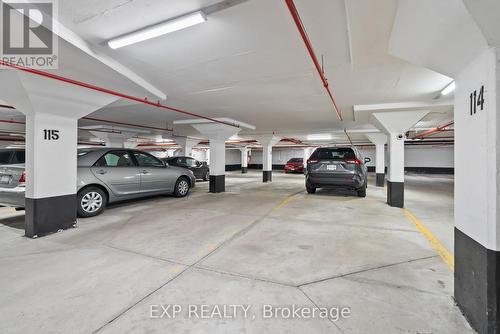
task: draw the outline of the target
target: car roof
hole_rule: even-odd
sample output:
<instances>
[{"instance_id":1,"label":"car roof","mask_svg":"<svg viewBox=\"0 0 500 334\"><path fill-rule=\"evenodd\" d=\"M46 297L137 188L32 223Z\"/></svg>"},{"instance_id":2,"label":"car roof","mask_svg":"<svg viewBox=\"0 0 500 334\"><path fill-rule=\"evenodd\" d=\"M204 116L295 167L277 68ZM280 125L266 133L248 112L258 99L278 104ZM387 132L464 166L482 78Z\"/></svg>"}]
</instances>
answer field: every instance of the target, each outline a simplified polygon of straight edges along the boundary
<instances>
[{"instance_id":1,"label":"car roof","mask_svg":"<svg viewBox=\"0 0 500 334\"><path fill-rule=\"evenodd\" d=\"M320 147L317 149L340 149L338 148L343 149L354 149L355 147L347 145L348 146L340 146L324 147Z\"/></svg>"}]
</instances>

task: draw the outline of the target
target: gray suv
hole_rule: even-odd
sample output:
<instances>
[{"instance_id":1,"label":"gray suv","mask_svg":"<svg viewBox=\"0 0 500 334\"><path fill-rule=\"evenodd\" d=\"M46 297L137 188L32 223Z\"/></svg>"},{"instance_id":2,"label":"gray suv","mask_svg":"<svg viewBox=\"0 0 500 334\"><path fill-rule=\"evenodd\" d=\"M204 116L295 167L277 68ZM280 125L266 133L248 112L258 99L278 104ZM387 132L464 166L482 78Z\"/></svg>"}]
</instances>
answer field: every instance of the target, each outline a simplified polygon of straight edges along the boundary
<instances>
[{"instance_id":1,"label":"gray suv","mask_svg":"<svg viewBox=\"0 0 500 334\"><path fill-rule=\"evenodd\" d=\"M366 197L367 179L367 168L364 162L370 162L369 158L363 159L357 148L353 147L327 147L316 149L307 161L306 176L306 188L308 193L315 193L316 188L330 187L337 188L344 188L356 191L359 197Z\"/></svg>"},{"instance_id":2,"label":"gray suv","mask_svg":"<svg viewBox=\"0 0 500 334\"><path fill-rule=\"evenodd\" d=\"M77 208L79 217L88 217L95 216L103 212L107 203L160 194L172 194L177 197L183 197L187 195L190 189L195 186L195 178L192 172L183 168L170 166L150 154L137 150L118 148L102 148L100 149L78 150L77 189ZM25 185L27 179L29 183L29 175L25 175L25 164L11 164L0 166L0 205L11 206L21 209L25 204Z\"/></svg>"}]
</instances>

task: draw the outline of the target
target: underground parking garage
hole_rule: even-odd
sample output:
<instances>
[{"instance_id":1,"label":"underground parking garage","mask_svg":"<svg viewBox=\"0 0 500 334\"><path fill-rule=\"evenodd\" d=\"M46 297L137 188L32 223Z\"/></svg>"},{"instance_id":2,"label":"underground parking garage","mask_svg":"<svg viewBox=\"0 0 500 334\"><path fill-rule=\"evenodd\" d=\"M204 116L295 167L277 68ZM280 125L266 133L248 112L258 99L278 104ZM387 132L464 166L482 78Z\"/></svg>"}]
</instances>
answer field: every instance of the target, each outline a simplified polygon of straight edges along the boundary
<instances>
[{"instance_id":1,"label":"underground parking garage","mask_svg":"<svg viewBox=\"0 0 500 334\"><path fill-rule=\"evenodd\" d=\"M1 333L425 333L500 333L499 289L498 146L497 92L500 34L500 5L491 1L453 0L331 0L231 0L118 2L114 1L1 1L0 80L0 323Z\"/></svg>"}]
</instances>

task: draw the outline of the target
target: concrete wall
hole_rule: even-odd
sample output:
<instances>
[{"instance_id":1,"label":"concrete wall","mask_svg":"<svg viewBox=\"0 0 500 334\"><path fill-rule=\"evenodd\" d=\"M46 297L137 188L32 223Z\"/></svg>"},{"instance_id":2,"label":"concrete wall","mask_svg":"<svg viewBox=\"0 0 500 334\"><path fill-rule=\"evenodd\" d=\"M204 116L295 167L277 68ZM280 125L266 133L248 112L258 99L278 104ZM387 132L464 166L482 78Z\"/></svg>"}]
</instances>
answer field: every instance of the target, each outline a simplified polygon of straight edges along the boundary
<instances>
[{"instance_id":1,"label":"concrete wall","mask_svg":"<svg viewBox=\"0 0 500 334\"><path fill-rule=\"evenodd\" d=\"M420 167L443 168L454 168L454 146L405 146L405 167ZM291 158L303 158L303 149L273 149L273 165L283 165ZM240 165L241 159L240 151L236 149L226 149L226 165ZM368 146L359 148L363 156L372 159L366 166L375 167L375 148L371 146ZM209 156L206 149L193 149L193 157L200 161L208 161ZM252 150L251 155L250 164L262 164L262 150ZM154 152L153 154L159 157L173 156L174 150L170 150L166 153L160 153Z\"/></svg>"},{"instance_id":2,"label":"concrete wall","mask_svg":"<svg viewBox=\"0 0 500 334\"><path fill-rule=\"evenodd\" d=\"M422 167L445 168L454 168L454 146L405 146L405 167ZM299 158L303 157L303 149L275 149L273 152L273 165L283 165L291 158ZM360 148L362 155L371 159L367 166L375 166L375 148L370 146ZM262 164L262 151L258 150L252 150L252 155L250 164Z\"/></svg>"},{"instance_id":3,"label":"concrete wall","mask_svg":"<svg viewBox=\"0 0 500 334\"><path fill-rule=\"evenodd\" d=\"M443 168L454 168L454 146L450 145L451 146L405 146L405 167L420 167ZM367 163L367 166L375 166L375 148L370 146L371 147L364 147L360 148L362 155L371 159L371 162ZM386 163L388 158L386 149Z\"/></svg>"}]
</instances>

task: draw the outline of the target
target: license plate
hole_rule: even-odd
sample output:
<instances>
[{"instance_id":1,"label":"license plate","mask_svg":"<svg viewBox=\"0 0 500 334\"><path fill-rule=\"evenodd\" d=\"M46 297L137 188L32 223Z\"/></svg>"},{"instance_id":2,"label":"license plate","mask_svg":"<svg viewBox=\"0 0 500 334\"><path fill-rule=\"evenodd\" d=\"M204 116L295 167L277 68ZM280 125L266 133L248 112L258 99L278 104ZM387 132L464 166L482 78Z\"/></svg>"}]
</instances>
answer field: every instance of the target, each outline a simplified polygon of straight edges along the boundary
<instances>
[{"instance_id":1,"label":"license plate","mask_svg":"<svg viewBox=\"0 0 500 334\"><path fill-rule=\"evenodd\" d=\"M327 170L336 170L337 168L337 166L335 165L327 165Z\"/></svg>"},{"instance_id":2,"label":"license plate","mask_svg":"<svg viewBox=\"0 0 500 334\"><path fill-rule=\"evenodd\" d=\"M7 184L10 182L11 177L8 175L2 175L0 178L0 183Z\"/></svg>"}]
</instances>

